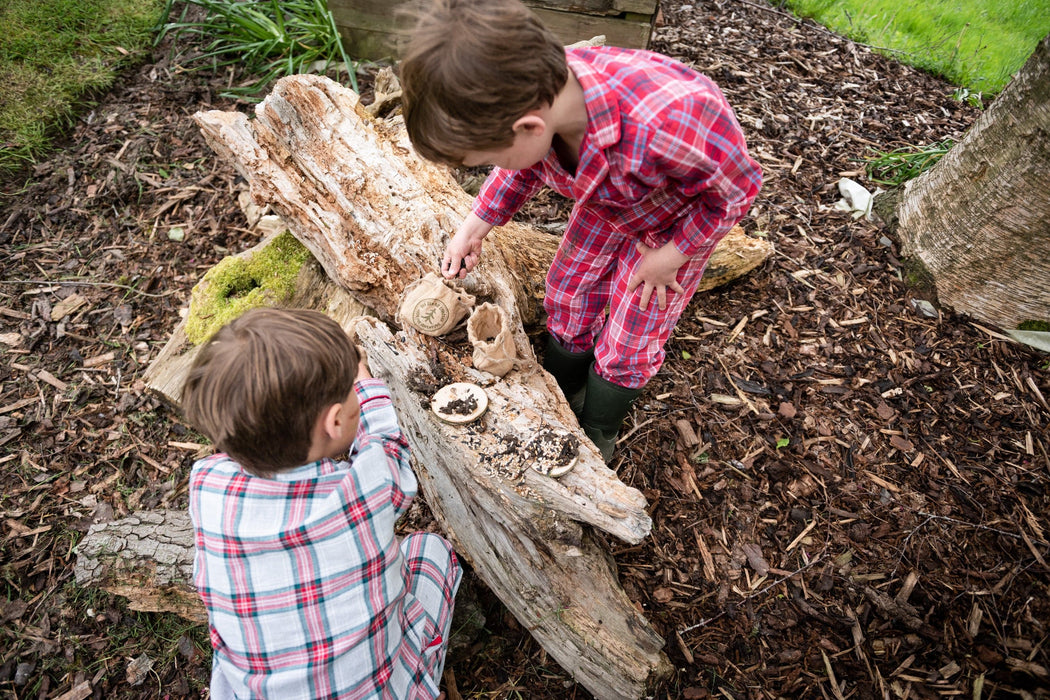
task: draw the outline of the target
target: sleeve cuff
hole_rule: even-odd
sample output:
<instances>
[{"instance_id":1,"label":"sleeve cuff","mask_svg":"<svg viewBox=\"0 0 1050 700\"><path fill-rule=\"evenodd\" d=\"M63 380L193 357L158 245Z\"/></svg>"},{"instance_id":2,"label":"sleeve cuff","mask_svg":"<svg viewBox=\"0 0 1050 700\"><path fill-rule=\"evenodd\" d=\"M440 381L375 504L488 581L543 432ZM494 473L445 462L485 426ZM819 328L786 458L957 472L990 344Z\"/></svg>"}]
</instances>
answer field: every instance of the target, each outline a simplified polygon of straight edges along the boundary
<instances>
[{"instance_id":1,"label":"sleeve cuff","mask_svg":"<svg viewBox=\"0 0 1050 700\"><path fill-rule=\"evenodd\" d=\"M367 401L384 398L390 400L390 393L388 388L383 380L375 378L366 378L355 381L354 388L362 405Z\"/></svg>"},{"instance_id":2,"label":"sleeve cuff","mask_svg":"<svg viewBox=\"0 0 1050 700\"><path fill-rule=\"evenodd\" d=\"M505 224L510 220L511 216L506 215L506 213L501 211L476 202L472 209L473 213L488 224L492 226L501 226Z\"/></svg>"}]
</instances>

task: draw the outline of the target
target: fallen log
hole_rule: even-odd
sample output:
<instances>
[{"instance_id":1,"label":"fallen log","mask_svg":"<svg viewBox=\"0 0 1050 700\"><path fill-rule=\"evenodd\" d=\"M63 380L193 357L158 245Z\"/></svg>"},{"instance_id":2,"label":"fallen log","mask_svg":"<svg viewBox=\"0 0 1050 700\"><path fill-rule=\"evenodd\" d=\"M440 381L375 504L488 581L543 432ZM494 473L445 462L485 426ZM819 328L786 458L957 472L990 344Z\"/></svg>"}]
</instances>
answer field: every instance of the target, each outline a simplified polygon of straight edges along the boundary
<instances>
[{"instance_id":1,"label":"fallen log","mask_svg":"<svg viewBox=\"0 0 1050 700\"><path fill-rule=\"evenodd\" d=\"M550 654L597 698L640 698L651 681L669 670L661 641L623 592L608 554L581 524L599 528L631 544L642 540L651 528L643 496L617 479L585 437L552 378L537 363L524 327L540 321L543 279L558 239L517 223L495 230L486 242L486 254L464 284L469 292L508 313L519 361L502 380L470 368L470 346L391 327L404 287L436 268L445 245L471 201L446 170L416 158L398 121L377 121L366 113L353 93L322 77L297 76L281 80L250 122L243 113L205 112L196 117L209 144L244 175L257 202L270 204L317 259L311 293L299 295L294 305L321 308L335 317L366 347L375 372L388 382L413 445L415 465L427 503L459 553ZM576 469L557 481L532 471L520 446L547 429L566 431L581 439ZM483 385L489 399L489 411L471 426L452 426L438 419L429 409L429 398L440 385L461 379ZM181 376L195 352L176 332L148 375L149 386L177 402ZM107 566L103 548L90 549L100 537L114 550L113 528L93 528L81 548L95 552L79 581L107 587L129 572L130 554ZM737 233L739 247L713 259L709 269L735 278L769 255L768 246ZM352 319L365 306L381 320ZM170 577L162 579L170 599L176 587Z\"/></svg>"}]
</instances>

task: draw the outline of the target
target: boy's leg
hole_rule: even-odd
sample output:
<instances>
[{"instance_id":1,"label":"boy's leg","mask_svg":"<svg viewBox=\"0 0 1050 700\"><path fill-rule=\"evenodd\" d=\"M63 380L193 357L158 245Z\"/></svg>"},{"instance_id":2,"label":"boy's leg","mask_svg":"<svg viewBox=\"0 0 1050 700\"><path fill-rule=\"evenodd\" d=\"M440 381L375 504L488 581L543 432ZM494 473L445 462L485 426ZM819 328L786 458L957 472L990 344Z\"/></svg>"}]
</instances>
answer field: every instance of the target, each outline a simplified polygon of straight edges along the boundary
<instances>
[{"instance_id":1,"label":"boy's leg","mask_svg":"<svg viewBox=\"0 0 1050 700\"><path fill-rule=\"evenodd\" d=\"M654 293L646 310L641 310L638 306L642 290L640 286L630 293L626 292L628 284L642 258L633 243L623 249L621 265L617 268L613 282L613 290L609 305L609 316L596 345L595 352L597 373L603 378L615 384L629 388L642 388L657 373L665 357L665 344L697 288L713 246L707 251L688 260L678 271L677 280L685 292L679 293L667 290L666 309L660 309ZM650 247L659 247L659 242L647 239L643 242Z\"/></svg>"},{"instance_id":2,"label":"boy's leg","mask_svg":"<svg viewBox=\"0 0 1050 700\"><path fill-rule=\"evenodd\" d=\"M566 353L582 353L593 349L596 361L586 381L580 416L581 426L601 451L606 461L610 461L620 426L635 399L661 365L665 356L664 345L696 289L714 245L686 262L679 271L677 278L685 293L668 292L667 308L661 311L654 298L646 311L638 310L641 288L628 295L627 285L642 259L635 246L638 236L621 234L589 208L577 206L572 212L563 238L547 276L544 306L548 316L547 326L551 336ZM642 240L648 247L657 248L668 240L665 234L647 236Z\"/></svg>"},{"instance_id":3,"label":"boy's leg","mask_svg":"<svg viewBox=\"0 0 1050 700\"><path fill-rule=\"evenodd\" d=\"M615 449L616 439L623 421L633 402L641 392L641 388L630 389L610 382L600 377L592 366L588 376L583 405L580 416L581 427L602 454L603 459L607 464L611 459Z\"/></svg>"},{"instance_id":4,"label":"boy's leg","mask_svg":"<svg viewBox=\"0 0 1050 700\"><path fill-rule=\"evenodd\" d=\"M613 278L619 259L620 251L627 240L626 236L613 230L587 208L577 206L570 215L566 230L546 277L544 308L547 314L547 328L552 337L566 353L577 354L593 351L597 338L605 323L605 315L613 290Z\"/></svg>"},{"instance_id":5,"label":"boy's leg","mask_svg":"<svg viewBox=\"0 0 1050 700\"><path fill-rule=\"evenodd\" d=\"M594 360L594 355L592 350L574 353L566 350L558 340L552 335L548 335L546 350L544 354L543 367L555 378L574 413L579 417L583 406L588 373Z\"/></svg>"},{"instance_id":6,"label":"boy's leg","mask_svg":"<svg viewBox=\"0 0 1050 700\"><path fill-rule=\"evenodd\" d=\"M438 535L430 533L413 533L402 539L400 546L406 561L409 592L422 606L427 616L433 624L440 640L424 640L424 644L433 642L433 648L424 650L428 671L435 683L440 682L448 643L455 597L462 575L462 570L448 541Z\"/></svg>"},{"instance_id":7,"label":"boy's leg","mask_svg":"<svg viewBox=\"0 0 1050 700\"><path fill-rule=\"evenodd\" d=\"M616 270L609 307L609 317L596 344L594 370L588 381L581 422L588 435L602 451L607 462L611 459L619 429L633 402L661 366L665 356L664 346L698 286L711 251L695 256L679 269L677 279L685 292L680 294L668 290L666 308L661 310L654 295L646 310L638 309L641 287L628 294L626 287L642 259L631 241L621 249L621 264ZM659 247L661 241L648 239L643 242L650 247Z\"/></svg>"},{"instance_id":8,"label":"boy's leg","mask_svg":"<svg viewBox=\"0 0 1050 700\"><path fill-rule=\"evenodd\" d=\"M601 331L612 290L612 279L620 249L627 238L612 230L592 212L582 207L575 207L570 216L566 230L546 278L544 305L547 315L548 343L544 356L544 368L554 376L577 417L581 418L596 339Z\"/></svg>"}]
</instances>

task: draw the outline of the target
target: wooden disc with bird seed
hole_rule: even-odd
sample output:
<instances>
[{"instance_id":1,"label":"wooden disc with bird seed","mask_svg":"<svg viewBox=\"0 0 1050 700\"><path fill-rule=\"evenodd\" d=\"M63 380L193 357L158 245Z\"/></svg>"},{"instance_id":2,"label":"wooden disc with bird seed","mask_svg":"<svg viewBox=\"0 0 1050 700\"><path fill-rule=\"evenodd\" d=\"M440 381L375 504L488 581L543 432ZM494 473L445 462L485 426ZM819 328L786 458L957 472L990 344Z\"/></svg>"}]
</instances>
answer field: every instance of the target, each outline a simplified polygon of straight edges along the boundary
<instances>
[{"instance_id":1,"label":"wooden disc with bird seed","mask_svg":"<svg viewBox=\"0 0 1050 700\"><path fill-rule=\"evenodd\" d=\"M460 382L445 385L435 393L431 401L431 410L443 421L455 424L465 424L474 421L484 413L488 405L488 399L483 389L475 384Z\"/></svg>"},{"instance_id":2,"label":"wooden disc with bird seed","mask_svg":"<svg viewBox=\"0 0 1050 700\"><path fill-rule=\"evenodd\" d=\"M537 432L534 437L527 442L522 449L531 455L530 466L539 473L552 478L558 478L569 472L576 466L579 456L579 438L565 431L544 428Z\"/></svg>"}]
</instances>

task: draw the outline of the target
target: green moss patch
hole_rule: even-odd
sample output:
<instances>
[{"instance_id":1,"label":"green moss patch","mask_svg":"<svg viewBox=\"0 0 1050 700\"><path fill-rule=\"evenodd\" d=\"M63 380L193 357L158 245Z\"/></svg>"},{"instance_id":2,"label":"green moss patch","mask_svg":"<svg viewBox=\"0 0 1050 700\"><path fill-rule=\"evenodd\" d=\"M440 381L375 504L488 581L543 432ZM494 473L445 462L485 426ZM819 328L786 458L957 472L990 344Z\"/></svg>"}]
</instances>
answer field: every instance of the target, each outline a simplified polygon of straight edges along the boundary
<instances>
[{"instance_id":1,"label":"green moss patch","mask_svg":"<svg viewBox=\"0 0 1050 700\"><path fill-rule=\"evenodd\" d=\"M1018 325L1018 330L1042 332L1050 332L1050 322L1033 320L1029 320L1023 322Z\"/></svg>"},{"instance_id":2,"label":"green moss patch","mask_svg":"<svg viewBox=\"0 0 1050 700\"><path fill-rule=\"evenodd\" d=\"M267 246L247 256L231 256L224 259L208 271L193 289L186 327L187 339L196 346L208 340L217 330L249 309L258 307L279 305L288 302L295 292L298 274L303 265L312 258L307 248L286 231L272 240Z\"/></svg>"},{"instance_id":3,"label":"green moss patch","mask_svg":"<svg viewBox=\"0 0 1050 700\"><path fill-rule=\"evenodd\" d=\"M935 279L920 259L916 257L904 258L903 265L903 278L905 283L921 297L936 303L936 284Z\"/></svg>"}]
</instances>

